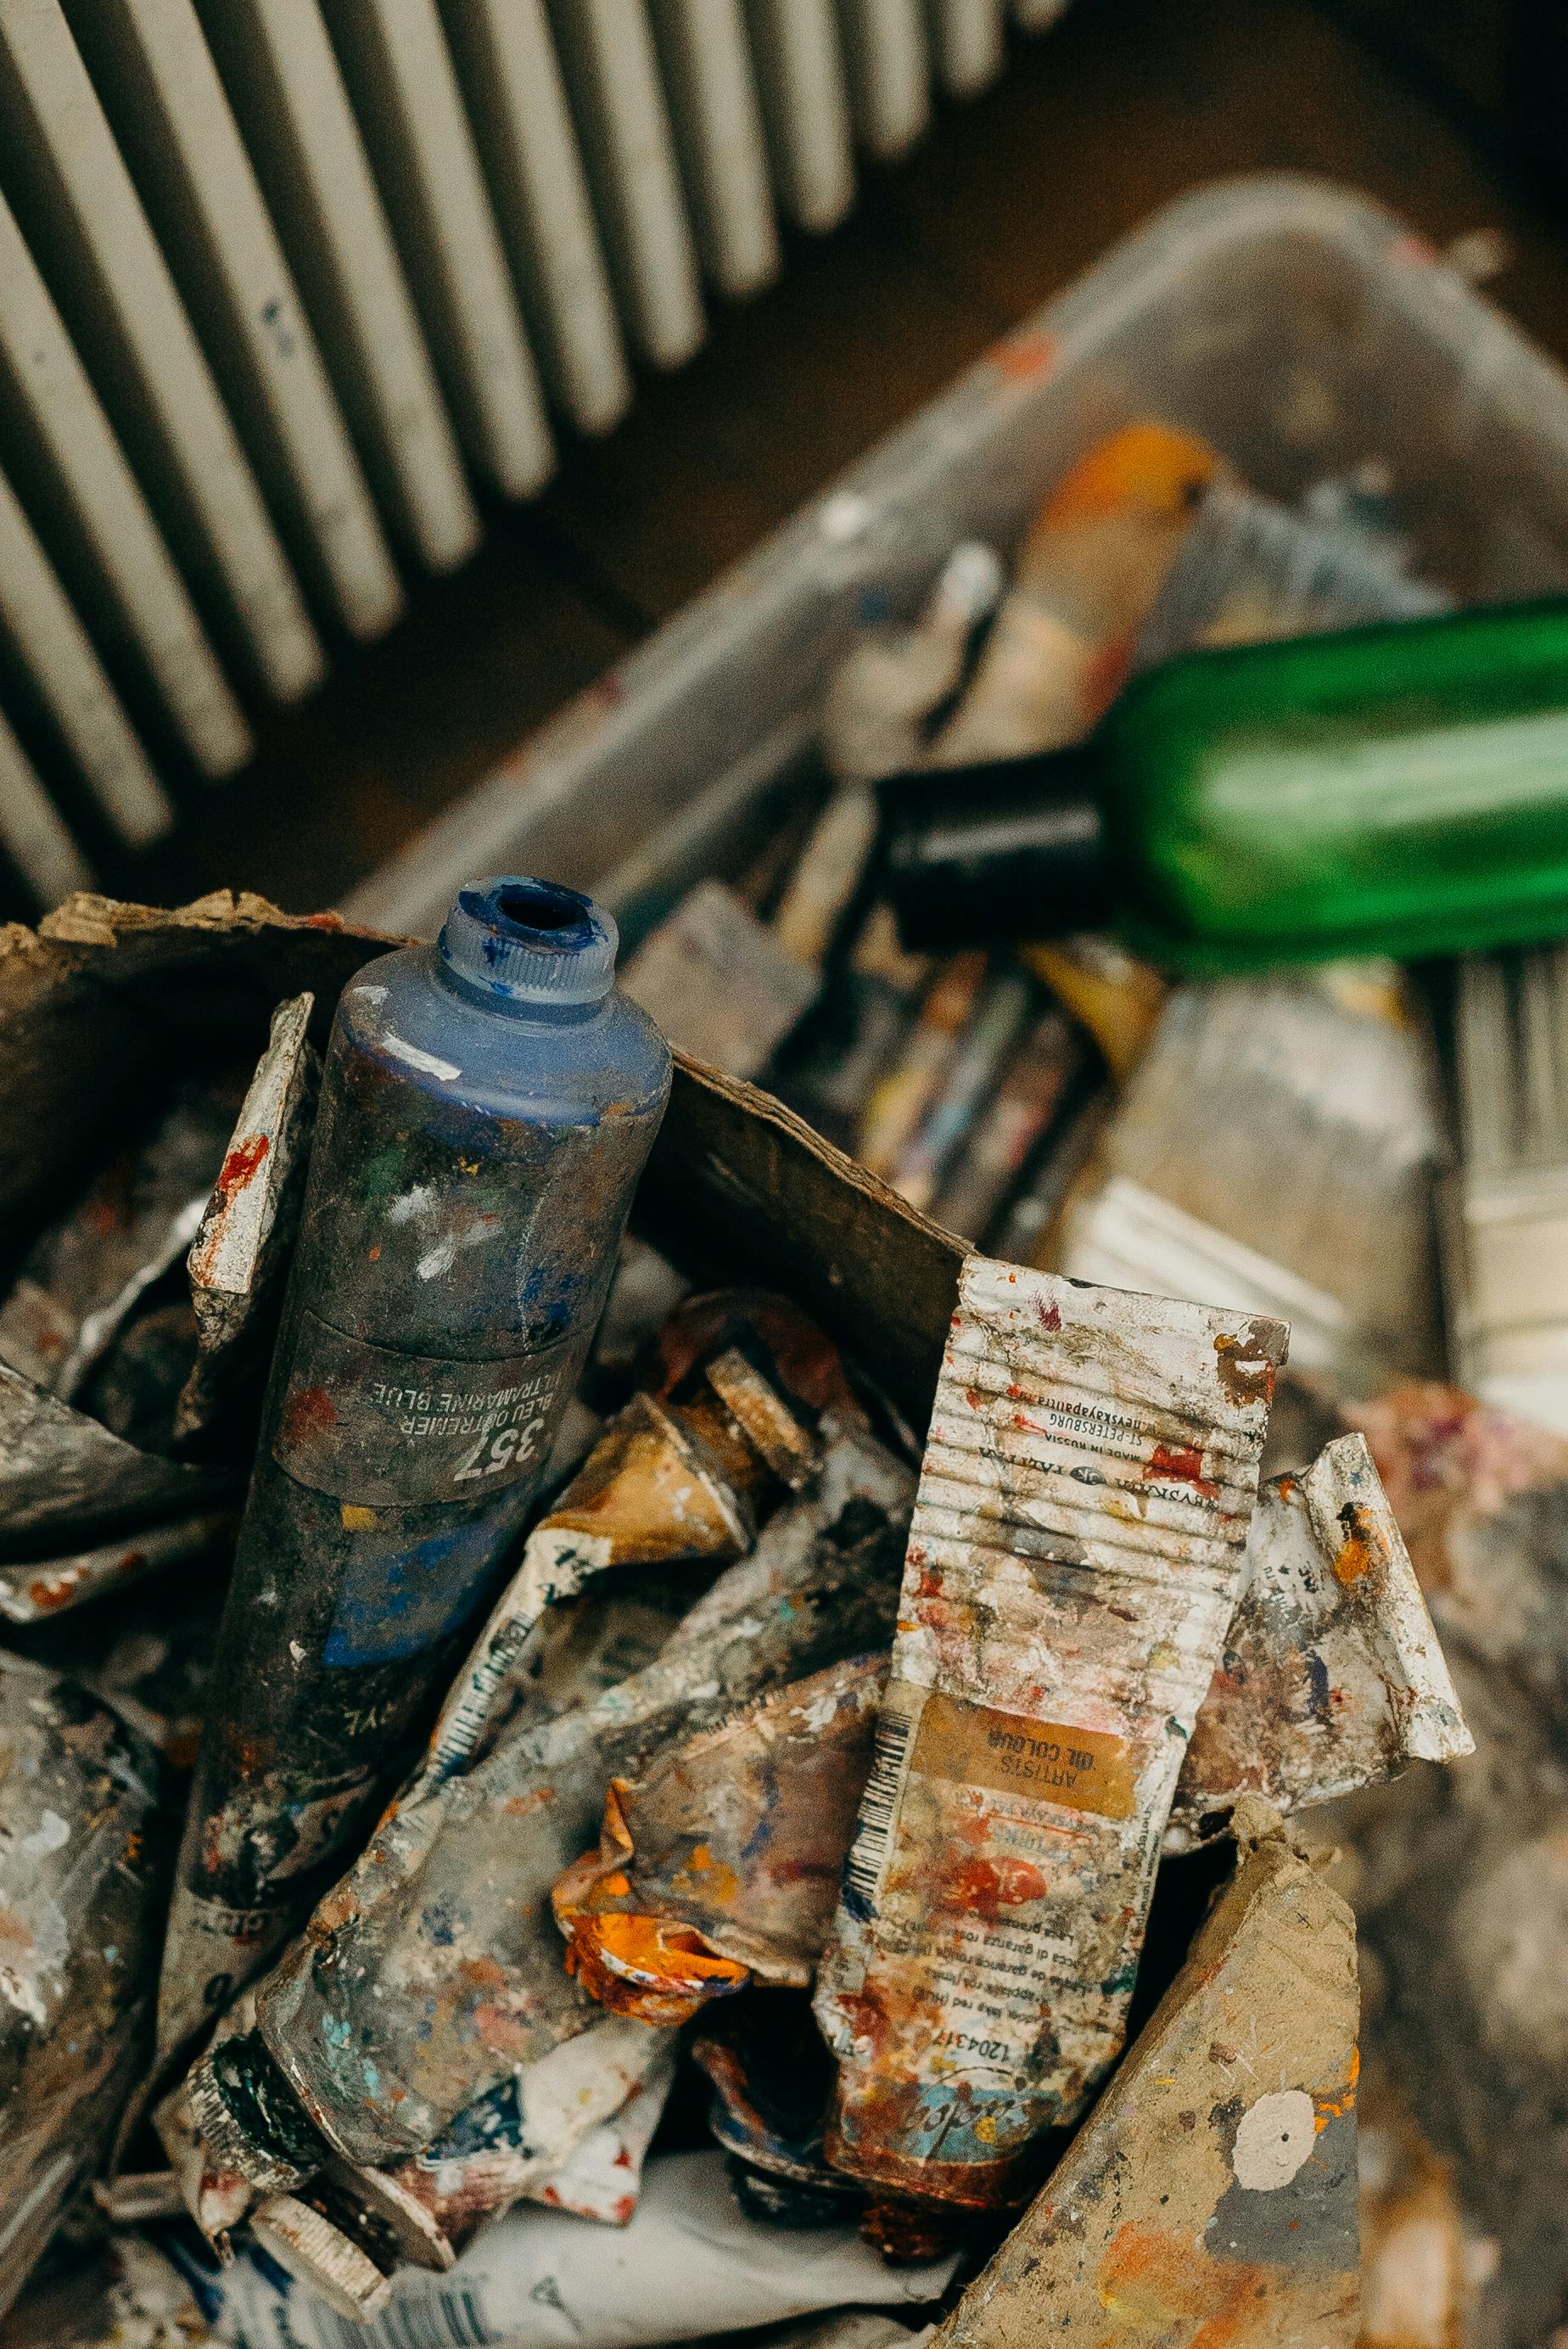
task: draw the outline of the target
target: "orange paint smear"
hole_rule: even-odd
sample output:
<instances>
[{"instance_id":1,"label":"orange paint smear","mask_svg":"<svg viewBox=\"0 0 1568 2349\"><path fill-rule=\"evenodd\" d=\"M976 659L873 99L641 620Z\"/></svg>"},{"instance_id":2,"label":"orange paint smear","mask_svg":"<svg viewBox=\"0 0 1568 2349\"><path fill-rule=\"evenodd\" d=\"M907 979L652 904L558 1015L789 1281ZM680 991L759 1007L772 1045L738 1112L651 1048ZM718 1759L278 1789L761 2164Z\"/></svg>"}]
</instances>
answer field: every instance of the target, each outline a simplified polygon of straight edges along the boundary
<instances>
[{"instance_id":1,"label":"orange paint smear","mask_svg":"<svg viewBox=\"0 0 1568 2349\"><path fill-rule=\"evenodd\" d=\"M995 346L990 355L996 371L1006 381L1018 383L1030 381L1048 374L1056 360L1058 346L1054 338L1037 330L1012 336Z\"/></svg>"},{"instance_id":2,"label":"orange paint smear","mask_svg":"<svg viewBox=\"0 0 1568 2349\"><path fill-rule=\"evenodd\" d=\"M1346 1537L1334 1560L1333 1570L1336 1580L1346 1588L1357 1582L1378 1563L1381 1548L1354 1504L1347 1504L1340 1513L1340 1521L1346 1531Z\"/></svg>"},{"instance_id":3,"label":"orange paint smear","mask_svg":"<svg viewBox=\"0 0 1568 2349\"><path fill-rule=\"evenodd\" d=\"M566 1968L602 2005L646 2023L674 2027L688 2020L714 1997L727 1995L745 1987L750 1977L748 1968L712 1951L694 1929L669 1925L651 1916L614 1912L573 1920L566 1954Z\"/></svg>"}]
</instances>

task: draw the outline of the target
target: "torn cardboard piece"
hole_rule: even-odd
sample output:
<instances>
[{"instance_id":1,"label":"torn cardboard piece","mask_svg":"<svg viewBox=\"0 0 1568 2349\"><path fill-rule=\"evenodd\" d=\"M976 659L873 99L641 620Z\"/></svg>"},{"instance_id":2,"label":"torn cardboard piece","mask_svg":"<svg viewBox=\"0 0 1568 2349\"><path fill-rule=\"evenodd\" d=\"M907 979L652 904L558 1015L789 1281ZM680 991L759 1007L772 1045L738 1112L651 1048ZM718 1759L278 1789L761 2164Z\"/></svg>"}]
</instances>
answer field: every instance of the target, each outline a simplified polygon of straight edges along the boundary
<instances>
[{"instance_id":1,"label":"torn cardboard piece","mask_svg":"<svg viewBox=\"0 0 1568 2349\"><path fill-rule=\"evenodd\" d=\"M187 1259L200 1350L175 1411L175 1441L209 1444L259 1402L281 1307L284 1277L299 1222L322 1062L307 1037L315 998L306 991L282 1003L273 1016L267 1049L257 1065Z\"/></svg>"},{"instance_id":2,"label":"torn cardboard piece","mask_svg":"<svg viewBox=\"0 0 1568 2349\"><path fill-rule=\"evenodd\" d=\"M1032 2349L1047 2339L1165 2349L1172 2343L1223 2342L1229 2349L1349 2349L1357 2339L1357 2000L1355 1925L1350 1911L1293 1847L1266 1806L1247 1796L1237 1810L1240 1858L1177 1977L1046 2187L938 2331L933 2349Z\"/></svg>"}]
</instances>

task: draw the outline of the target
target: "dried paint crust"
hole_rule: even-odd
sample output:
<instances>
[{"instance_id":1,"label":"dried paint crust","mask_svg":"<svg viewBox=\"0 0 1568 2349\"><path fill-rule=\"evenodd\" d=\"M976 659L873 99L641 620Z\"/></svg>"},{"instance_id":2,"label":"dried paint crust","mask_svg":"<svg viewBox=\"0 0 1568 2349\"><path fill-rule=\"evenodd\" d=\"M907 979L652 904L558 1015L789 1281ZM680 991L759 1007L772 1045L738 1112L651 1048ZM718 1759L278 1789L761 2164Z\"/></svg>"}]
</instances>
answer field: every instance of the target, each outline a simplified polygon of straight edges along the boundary
<instances>
[{"instance_id":1,"label":"dried paint crust","mask_svg":"<svg viewBox=\"0 0 1568 2349\"><path fill-rule=\"evenodd\" d=\"M1047 2185L938 2332L932 2349L1028 2349L1058 2338L1099 2349L1165 2349L1177 2341L1212 2349L1349 2349L1358 2336L1356 2103L1358 2012L1354 1922L1349 1911L1284 1837L1275 1815L1249 1796L1237 1816L1242 1857L1173 1983Z\"/></svg>"},{"instance_id":2,"label":"dried paint crust","mask_svg":"<svg viewBox=\"0 0 1568 2349\"><path fill-rule=\"evenodd\" d=\"M1032 2139L1076 2116L1119 2049L1155 1866L1181 1759L1236 1600L1274 1374L1285 1340L1280 1325L1075 1284L972 1257L966 1263L922 1470L878 1748L817 1993L817 2014L841 2066L828 2155L850 2174L911 2194L986 2207L1019 2198Z\"/></svg>"}]
</instances>

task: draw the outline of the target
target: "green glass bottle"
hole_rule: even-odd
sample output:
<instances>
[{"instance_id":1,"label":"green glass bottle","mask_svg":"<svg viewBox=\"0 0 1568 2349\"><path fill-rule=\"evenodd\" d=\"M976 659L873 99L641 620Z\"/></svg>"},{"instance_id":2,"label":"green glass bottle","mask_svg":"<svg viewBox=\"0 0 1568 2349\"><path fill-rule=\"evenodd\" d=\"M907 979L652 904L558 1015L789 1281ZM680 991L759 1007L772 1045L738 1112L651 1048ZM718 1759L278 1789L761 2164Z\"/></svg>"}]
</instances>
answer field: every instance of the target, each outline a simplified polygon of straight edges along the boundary
<instances>
[{"instance_id":1,"label":"green glass bottle","mask_svg":"<svg viewBox=\"0 0 1568 2349\"><path fill-rule=\"evenodd\" d=\"M1085 745L984 767L897 777L882 786L883 878L906 945L923 949L1055 935L1116 923L1130 943L1158 962L1201 973L1377 952L1408 957L1568 936L1568 600L1442 615L1329 635L1189 653L1134 678Z\"/></svg>"}]
</instances>

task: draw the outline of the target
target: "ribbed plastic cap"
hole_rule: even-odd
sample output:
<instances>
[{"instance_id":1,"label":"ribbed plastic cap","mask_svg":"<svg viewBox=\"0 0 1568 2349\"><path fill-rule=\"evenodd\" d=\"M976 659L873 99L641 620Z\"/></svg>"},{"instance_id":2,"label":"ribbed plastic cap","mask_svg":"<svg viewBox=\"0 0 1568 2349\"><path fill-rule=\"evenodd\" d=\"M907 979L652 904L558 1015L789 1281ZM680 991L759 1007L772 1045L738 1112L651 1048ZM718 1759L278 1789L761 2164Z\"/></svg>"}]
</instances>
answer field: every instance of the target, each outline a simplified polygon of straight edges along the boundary
<instances>
[{"instance_id":1,"label":"ribbed plastic cap","mask_svg":"<svg viewBox=\"0 0 1568 2349\"><path fill-rule=\"evenodd\" d=\"M459 894L438 942L443 960L462 978L503 1000L548 1008L590 1005L602 999L612 988L619 935L614 918L582 892L531 876L500 876L482 881Z\"/></svg>"}]
</instances>

